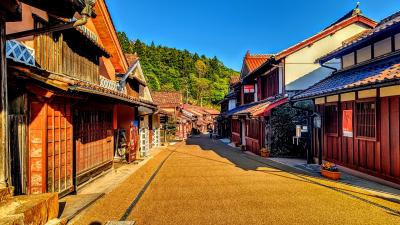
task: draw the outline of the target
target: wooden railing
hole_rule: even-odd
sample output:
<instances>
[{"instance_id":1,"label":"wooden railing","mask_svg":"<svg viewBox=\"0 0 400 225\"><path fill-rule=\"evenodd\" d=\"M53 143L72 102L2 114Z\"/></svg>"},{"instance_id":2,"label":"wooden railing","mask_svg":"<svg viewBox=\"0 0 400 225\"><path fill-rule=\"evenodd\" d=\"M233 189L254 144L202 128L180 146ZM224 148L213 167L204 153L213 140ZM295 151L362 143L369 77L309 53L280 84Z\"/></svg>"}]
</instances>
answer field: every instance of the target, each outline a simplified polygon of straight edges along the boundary
<instances>
[{"instance_id":1,"label":"wooden railing","mask_svg":"<svg viewBox=\"0 0 400 225\"><path fill-rule=\"evenodd\" d=\"M127 92L126 87L122 87L122 89L120 88L118 83L117 81L113 81L106 78L102 76L100 76L100 86L111 90L120 92L126 94L127 94Z\"/></svg>"}]
</instances>

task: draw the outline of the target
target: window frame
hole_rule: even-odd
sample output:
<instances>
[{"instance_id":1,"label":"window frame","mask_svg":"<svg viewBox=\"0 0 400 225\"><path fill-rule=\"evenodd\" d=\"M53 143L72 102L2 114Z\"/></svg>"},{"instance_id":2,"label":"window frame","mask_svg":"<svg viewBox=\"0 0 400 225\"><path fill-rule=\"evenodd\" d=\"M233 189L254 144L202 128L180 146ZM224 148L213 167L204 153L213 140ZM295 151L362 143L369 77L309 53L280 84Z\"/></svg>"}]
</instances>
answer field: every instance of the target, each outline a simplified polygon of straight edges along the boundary
<instances>
[{"instance_id":1,"label":"window frame","mask_svg":"<svg viewBox=\"0 0 400 225\"><path fill-rule=\"evenodd\" d=\"M377 141L378 139L378 118L377 120L378 114L378 105L377 98L367 98L365 99L359 99L355 101L354 111L355 115L355 124L354 133L355 133L354 137L358 140ZM361 103L374 103L375 105L374 126L375 124L374 131L374 137L362 136L359 135L358 128L359 123L358 120L358 104Z\"/></svg>"},{"instance_id":2,"label":"window frame","mask_svg":"<svg viewBox=\"0 0 400 225\"><path fill-rule=\"evenodd\" d=\"M340 110L339 107L339 103L337 102L333 102L331 103L326 103L324 106L325 121L324 122L324 128L327 135L328 136L338 137L339 135L339 114ZM326 108L328 105L328 107L332 106L336 106L337 109L336 114L336 132L332 133L333 132L328 132L327 125L327 112Z\"/></svg>"}]
</instances>

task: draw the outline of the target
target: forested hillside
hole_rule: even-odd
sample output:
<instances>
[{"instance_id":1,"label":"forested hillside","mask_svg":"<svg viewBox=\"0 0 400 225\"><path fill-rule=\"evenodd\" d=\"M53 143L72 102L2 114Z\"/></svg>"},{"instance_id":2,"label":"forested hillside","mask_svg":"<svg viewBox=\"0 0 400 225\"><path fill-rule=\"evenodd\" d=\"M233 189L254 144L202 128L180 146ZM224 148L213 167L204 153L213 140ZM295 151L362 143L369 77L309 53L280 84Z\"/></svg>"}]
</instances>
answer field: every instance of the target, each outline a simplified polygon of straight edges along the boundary
<instances>
[{"instance_id":1,"label":"forested hillside","mask_svg":"<svg viewBox=\"0 0 400 225\"><path fill-rule=\"evenodd\" d=\"M180 91L184 94L186 102L186 96L189 96L189 101L195 104L202 105L215 105L218 101L222 100L228 89L228 83L230 75L239 74L237 72L224 66L224 65L217 57L209 58L203 55L200 56L196 53L193 54L186 50L181 50L153 44L148 45L138 40L130 41L124 32L119 32L118 35L124 52L132 54L137 53L140 58L140 62L144 71L146 78L151 90L156 91Z\"/></svg>"}]
</instances>

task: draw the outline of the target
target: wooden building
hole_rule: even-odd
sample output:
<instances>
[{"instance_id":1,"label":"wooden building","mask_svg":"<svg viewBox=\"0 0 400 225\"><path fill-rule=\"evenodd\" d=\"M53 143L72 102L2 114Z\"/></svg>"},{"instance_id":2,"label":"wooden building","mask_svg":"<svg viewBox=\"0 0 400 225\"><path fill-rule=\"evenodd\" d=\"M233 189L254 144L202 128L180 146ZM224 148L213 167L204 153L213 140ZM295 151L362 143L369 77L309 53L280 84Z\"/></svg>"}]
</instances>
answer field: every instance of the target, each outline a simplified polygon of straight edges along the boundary
<instances>
[{"instance_id":1,"label":"wooden building","mask_svg":"<svg viewBox=\"0 0 400 225\"><path fill-rule=\"evenodd\" d=\"M319 59L322 66L335 59L340 60L341 68L325 79L293 97L294 101L313 99L315 106L315 111L319 116L315 118L313 133L313 151L314 157L332 162L400 184L400 113L400 15L400 11L381 21L375 28L362 33L344 42L342 46Z\"/></svg>"},{"instance_id":2,"label":"wooden building","mask_svg":"<svg viewBox=\"0 0 400 225\"><path fill-rule=\"evenodd\" d=\"M240 105L224 114L231 119L231 141L237 144L243 146L248 150L258 154L261 148L270 148L270 142L272 133L270 120L271 110L279 106L288 102L288 98L296 93L329 76L331 72L330 68L323 67L316 62L318 58L341 46L342 42L351 37L375 26L375 22L362 15L361 11L357 7L318 33L276 54L256 55L252 55L248 52L244 58L241 74L239 91L240 97ZM330 62L330 67L338 66L338 62Z\"/></svg>"},{"instance_id":3,"label":"wooden building","mask_svg":"<svg viewBox=\"0 0 400 225\"><path fill-rule=\"evenodd\" d=\"M122 84L118 78L118 74L127 74L129 66L120 45L106 5L103 0L99 0L95 6L96 18L83 21L85 25L73 26L82 17L73 14L63 17L56 17L49 11L43 10L27 4L22 4L22 21L7 23L7 43L9 102L10 134L10 146L12 146L12 182L17 194L32 194L48 192L57 192L63 195L71 192L87 181L112 167L114 155L114 130L118 128L118 119L122 120L124 116L131 117L137 113L134 109L141 106L156 109L154 104L138 97L140 83L135 81ZM132 113L128 115L118 115L118 105L130 107ZM21 32L25 32L32 29L46 29L44 33L32 33L28 36L20 36ZM69 29L54 29L54 27L69 27Z\"/></svg>"}]
</instances>

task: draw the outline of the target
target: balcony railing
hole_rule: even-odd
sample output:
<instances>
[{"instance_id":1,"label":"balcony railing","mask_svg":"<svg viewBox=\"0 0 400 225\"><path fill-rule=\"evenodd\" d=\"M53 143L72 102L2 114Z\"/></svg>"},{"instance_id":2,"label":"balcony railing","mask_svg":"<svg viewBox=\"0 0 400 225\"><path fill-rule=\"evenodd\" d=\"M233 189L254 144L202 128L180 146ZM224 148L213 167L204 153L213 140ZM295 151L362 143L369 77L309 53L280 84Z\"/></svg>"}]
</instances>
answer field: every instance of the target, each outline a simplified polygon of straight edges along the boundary
<instances>
[{"instance_id":1,"label":"balcony railing","mask_svg":"<svg viewBox=\"0 0 400 225\"><path fill-rule=\"evenodd\" d=\"M125 87L121 88L119 88L119 85L117 81L113 81L106 78L102 76L100 76L100 86L111 90L120 92L126 94L127 94L127 91Z\"/></svg>"},{"instance_id":2,"label":"balcony railing","mask_svg":"<svg viewBox=\"0 0 400 225\"><path fill-rule=\"evenodd\" d=\"M23 44L22 43L15 40L10 40L6 41L6 57L15 61L18 62L31 66L36 66L35 63L35 53L34 49L28 47Z\"/></svg>"}]
</instances>

